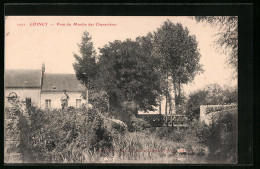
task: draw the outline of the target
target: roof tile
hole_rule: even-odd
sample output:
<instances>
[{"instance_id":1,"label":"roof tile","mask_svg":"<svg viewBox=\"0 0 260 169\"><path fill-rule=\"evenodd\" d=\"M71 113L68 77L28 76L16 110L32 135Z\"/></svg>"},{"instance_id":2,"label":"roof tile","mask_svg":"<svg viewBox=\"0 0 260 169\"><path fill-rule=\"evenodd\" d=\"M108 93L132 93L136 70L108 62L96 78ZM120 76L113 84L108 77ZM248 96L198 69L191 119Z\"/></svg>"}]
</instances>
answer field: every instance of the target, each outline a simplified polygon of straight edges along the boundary
<instances>
[{"instance_id":1,"label":"roof tile","mask_svg":"<svg viewBox=\"0 0 260 169\"><path fill-rule=\"evenodd\" d=\"M8 69L10 70L5 70L5 82L4 80L5 87L24 88L40 88L41 86L41 75L42 71L40 69L38 70L18 70L12 69L14 70Z\"/></svg>"},{"instance_id":2,"label":"roof tile","mask_svg":"<svg viewBox=\"0 0 260 169\"><path fill-rule=\"evenodd\" d=\"M79 80L78 81L75 74L44 74L42 92L59 92L65 90L66 90L69 92L77 92L84 91L85 89L84 85L81 84Z\"/></svg>"}]
</instances>

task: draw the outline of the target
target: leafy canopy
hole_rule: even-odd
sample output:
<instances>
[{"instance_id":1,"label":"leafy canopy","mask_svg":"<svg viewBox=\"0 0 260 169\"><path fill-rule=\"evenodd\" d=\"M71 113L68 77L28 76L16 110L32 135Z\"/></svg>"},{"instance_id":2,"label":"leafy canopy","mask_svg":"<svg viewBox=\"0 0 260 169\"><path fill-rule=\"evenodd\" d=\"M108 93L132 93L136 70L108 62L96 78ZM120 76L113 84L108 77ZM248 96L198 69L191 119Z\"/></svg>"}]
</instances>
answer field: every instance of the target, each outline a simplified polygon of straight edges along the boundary
<instances>
[{"instance_id":1,"label":"leafy canopy","mask_svg":"<svg viewBox=\"0 0 260 169\"><path fill-rule=\"evenodd\" d=\"M216 38L215 44L218 48L222 49L222 53L229 53L229 57L227 61L227 62L230 66L234 68L235 72L236 73L237 73L238 63L238 17L236 16L197 16L195 17L194 17L197 22L201 22L208 23L213 27L218 27L218 29L219 33L215 34Z\"/></svg>"},{"instance_id":2,"label":"leafy canopy","mask_svg":"<svg viewBox=\"0 0 260 169\"><path fill-rule=\"evenodd\" d=\"M78 44L79 48L79 51L80 55L76 54L74 54L76 61L73 65L74 69L76 73L77 78L81 81L89 88L93 87L93 85L92 85L98 71L98 67L96 61L96 52L94 49L93 44L91 41L92 38L91 37L88 32L84 32L83 37L82 35L82 40L80 44Z\"/></svg>"},{"instance_id":3,"label":"leafy canopy","mask_svg":"<svg viewBox=\"0 0 260 169\"><path fill-rule=\"evenodd\" d=\"M99 79L101 80L102 86L109 94L110 102L114 107L122 107L124 103L134 103L134 107L141 110L151 110L153 106L157 105L156 100L160 93L159 82L159 76L154 69L153 65L153 61L150 55L147 54L144 49L147 42L145 42L146 38L144 37L138 39L138 41L133 41L129 39L125 41L115 41L110 43L100 50L100 54L99 61L100 70Z\"/></svg>"},{"instance_id":4,"label":"leafy canopy","mask_svg":"<svg viewBox=\"0 0 260 169\"><path fill-rule=\"evenodd\" d=\"M162 72L168 71L173 78L173 79L177 79L181 83L187 83L193 80L196 74L202 72L202 65L199 65L200 55L197 42L195 36L189 35L188 29L183 27L180 23L175 24L168 20L163 23L163 24L154 34L154 53L155 57L159 58L161 68Z\"/></svg>"}]
</instances>

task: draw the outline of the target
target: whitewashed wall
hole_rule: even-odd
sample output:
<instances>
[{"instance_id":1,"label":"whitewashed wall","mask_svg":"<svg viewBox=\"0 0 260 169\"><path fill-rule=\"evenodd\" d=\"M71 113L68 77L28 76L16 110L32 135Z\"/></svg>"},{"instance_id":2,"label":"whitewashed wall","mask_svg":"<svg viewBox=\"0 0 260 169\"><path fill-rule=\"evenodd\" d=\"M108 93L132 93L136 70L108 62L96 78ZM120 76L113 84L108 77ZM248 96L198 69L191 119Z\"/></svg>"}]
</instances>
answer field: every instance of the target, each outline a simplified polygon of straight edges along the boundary
<instances>
[{"instance_id":1,"label":"whitewashed wall","mask_svg":"<svg viewBox=\"0 0 260 169\"><path fill-rule=\"evenodd\" d=\"M210 124L212 120L212 116L213 114L212 113L206 114L206 108L209 106L215 106L213 105L201 105L200 108L200 121L203 122L204 121L208 126Z\"/></svg>"},{"instance_id":2,"label":"whitewashed wall","mask_svg":"<svg viewBox=\"0 0 260 169\"><path fill-rule=\"evenodd\" d=\"M47 99L51 99L51 108L56 109L60 109L61 107L61 103L60 99L63 93L64 92L42 92L41 95L41 108L45 109L45 100ZM67 94L68 94L70 98L68 104L68 106L71 106L76 107L76 99L81 99L81 103L85 103L85 101L81 96L82 92L67 92Z\"/></svg>"},{"instance_id":3,"label":"whitewashed wall","mask_svg":"<svg viewBox=\"0 0 260 169\"><path fill-rule=\"evenodd\" d=\"M30 88L31 89L20 88L22 89L14 88L5 88L5 101L7 101L7 100L6 96L7 98L11 92L15 92L17 95L20 101L25 102L25 98L27 97L31 98L31 102L33 106L35 106L39 107L40 103L40 89L36 89Z\"/></svg>"}]
</instances>

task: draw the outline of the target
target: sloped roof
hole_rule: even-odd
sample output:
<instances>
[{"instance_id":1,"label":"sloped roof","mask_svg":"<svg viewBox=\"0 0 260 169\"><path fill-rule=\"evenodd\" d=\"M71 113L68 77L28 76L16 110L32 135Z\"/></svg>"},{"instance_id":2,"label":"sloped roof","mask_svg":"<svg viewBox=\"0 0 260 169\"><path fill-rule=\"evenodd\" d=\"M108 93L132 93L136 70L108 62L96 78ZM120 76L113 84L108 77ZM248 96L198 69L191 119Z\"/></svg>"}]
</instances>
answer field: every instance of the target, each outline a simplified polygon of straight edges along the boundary
<instances>
[{"instance_id":1,"label":"sloped roof","mask_svg":"<svg viewBox=\"0 0 260 169\"><path fill-rule=\"evenodd\" d=\"M43 81L42 92L60 92L64 90L66 90L69 92L77 92L84 91L85 89L85 88L77 79L75 74L44 74Z\"/></svg>"},{"instance_id":2,"label":"sloped roof","mask_svg":"<svg viewBox=\"0 0 260 169\"><path fill-rule=\"evenodd\" d=\"M41 69L33 70L18 70L12 69L14 70L5 70L5 82L4 80L5 87L10 88L12 87L17 88L40 88L41 86L41 77L42 71Z\"/></svg>"}]
</instances>

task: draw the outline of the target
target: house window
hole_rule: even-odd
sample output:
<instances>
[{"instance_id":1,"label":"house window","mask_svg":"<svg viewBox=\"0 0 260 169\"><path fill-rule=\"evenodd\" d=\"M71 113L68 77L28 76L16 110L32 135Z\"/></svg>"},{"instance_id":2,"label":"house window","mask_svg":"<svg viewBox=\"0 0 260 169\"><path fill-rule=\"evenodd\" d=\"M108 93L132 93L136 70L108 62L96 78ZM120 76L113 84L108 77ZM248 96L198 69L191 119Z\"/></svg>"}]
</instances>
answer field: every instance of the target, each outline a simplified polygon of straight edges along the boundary
<instances>
[{"instance_id":1,"label":"house window","mask_svg":"<svg viewBox=\"0 0 260 169\"><path fill-rule=\"evenodd\" d=\"M51 99L46 99L45 102L45 108L51 108Z\"/></svg>"},{"instance_id":2,"label":"house window","mask_svg":"<svg viewBox=\"0 0 260 169\"><path fill-rule=\"evenodd\" d=\"M26 104L26 108L32 107L31 106L31 98L26 98L25 100Z\"/></svg>"},{"instance_id":3,"label":"house window","mask_svg":"<svg viewBox=\"0 0 260 169\"><path fill-rule=\"evenodd\" d=\"M81 106L81 99L76 99L76 108L80 108Z\"/></svg>"}]
</instances>

